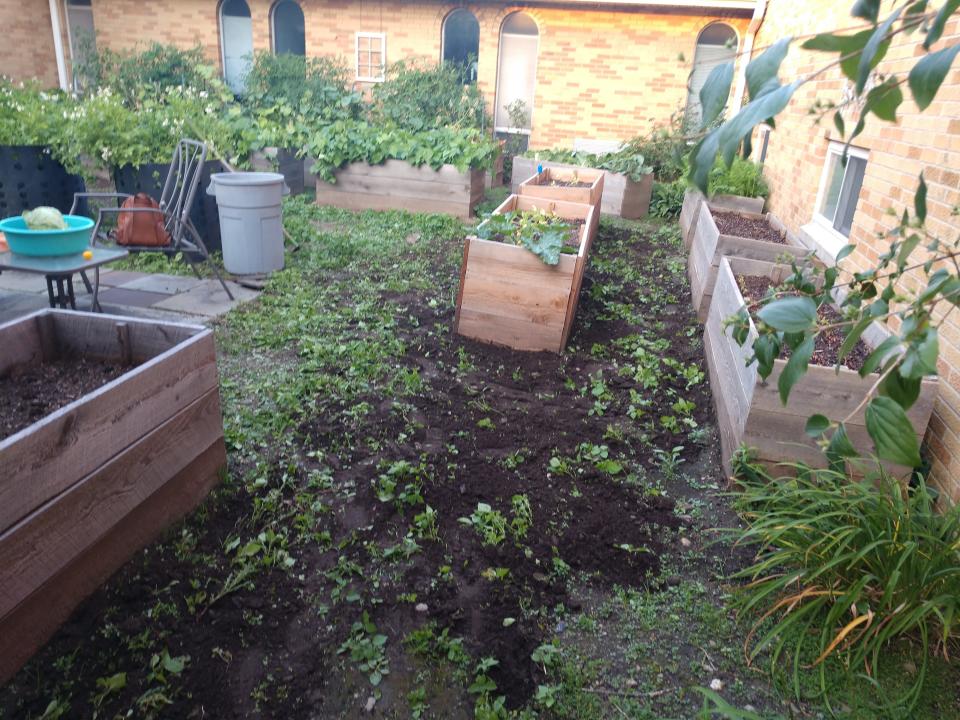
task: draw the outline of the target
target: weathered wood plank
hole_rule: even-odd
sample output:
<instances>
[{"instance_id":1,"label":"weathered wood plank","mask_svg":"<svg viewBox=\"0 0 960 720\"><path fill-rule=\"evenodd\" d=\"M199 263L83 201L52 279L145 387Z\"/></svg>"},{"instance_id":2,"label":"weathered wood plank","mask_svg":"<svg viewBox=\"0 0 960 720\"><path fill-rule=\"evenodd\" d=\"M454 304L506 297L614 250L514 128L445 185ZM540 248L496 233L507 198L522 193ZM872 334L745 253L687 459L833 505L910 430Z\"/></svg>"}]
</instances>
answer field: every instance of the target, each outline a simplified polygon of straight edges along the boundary
<instances>
[{"instance_id":1,"label":"weathered wood plank","mask_svg":"<svg viewBox=\"0 0 960 720\"><path fill-rule=\"evenodd\" d=\"M407 178L399 181L397 177L378 175L352 175L344 174L337 176L337 182L330 188L336 192L406 197L449 202L457 202L468 203L472 188L469 177L464 175L451 182L438 182Z\"/></svg>"},{"instance_id":2,"label":"weathered wood plank","mask_svg":"<svg viewBox=\"0 0 960 720\"><path fill-rule=\"evenodd\" d=\"M43 345L40 328L41 318L46 317L46 311L41 311L0 325L0 377L6 376L15 367L36 365L44 359Z\"/></svg>"},{"instance_id":3,"label":"weathered wood plank","mask_svg":"<svg viewBox=\"0 0 960 720\"><path fill-rule=\"evenodd\" d=\"M690 248L695 230L697 221L699 217L700 205L704 198L703 194L698 190L694 188L688 188L685 193L680 215L679 222L681 228L683 244L686 249Z\"/></svg>"},{"instance_id":4,"label":"weathered wood plank","mask_svg":"<svg viewBox=\"0 0 960 720\"><path fill-rule=\"evenodd\" d=\"M47 580L68 565L78 554L101 538L115 524L223 436L218 390L214 389L208 392L90 474L0 534L0 617L4 616Z\"/></svg>"},{"instance_id":5,"label":"weathered wood plank","mask_svg":"<svg viewBox=\"0 0 960 720\"><path fill-rule=\"evenodd\" d=\"M519 184L518 195L527 196L585 204L599 207L603 196L605 172L589 168L545 168L543 173L536 173ZM550 185L554 181L567 182L581 181L592 184L588 187L567 187Z\"/></svg>"},{"instance_id":6,"label":"weathered wood plank","mask_svg":"<svg viewBox=\"0 0 960 720\"><path fill-rule=\"evenodd\" d=\"M210 330L204 329L195 335L73 403L47 416L39 422L0 442L0 529L8 527L46 501L69 487L78 478L89 473L167 419L218 385L213 336Z\"/></svg>"},{"instance_id":7,"label":"weathered wood plank","mask_svg":"<svg viewBox=\"0 0 960 720\"><path fill-rule=\"evenodd\" d=\"M36 652L42 647L79 604L140 550L159 536L163 530L195 508L218 482L220 472L226 462L225 444L221 436L179 472L110 528L102 537L74 558L72 562L37 588L22 602L0 621L0 684L6 682Z\"/></svg>"},{"instance_id":8,"label":"weathered wood plank","mask_svg":"<svg viewBox=\"0 0 960 720\"><path fill-rule=\"evenodd\" d=\"M562 322L558 326L537 324L527 319L521 320L505 317L499 314L480 311L464 306L461 310L458 333L468 338L525 351L538 351L561 352L560 344L562 337Z\"/></svg>"},{"instance_id":9,"label":"weathered wood plank","mask_svg":"<svg viewBox=\"0 0 960 720\"><path fill-rule=\"evenodd\" d=\"M76 313L60 310L49 310L49 314L53 319L55 332L60 352L68 356L84 356L118 361L125 353L124 338L118 332L117 324L126 325L130 344L129 353L134 363L141 363L168 351L172 347L196 336L210 331L202 326L140 319L130 317L89 313Z\"/></svg>"}]
</instances>

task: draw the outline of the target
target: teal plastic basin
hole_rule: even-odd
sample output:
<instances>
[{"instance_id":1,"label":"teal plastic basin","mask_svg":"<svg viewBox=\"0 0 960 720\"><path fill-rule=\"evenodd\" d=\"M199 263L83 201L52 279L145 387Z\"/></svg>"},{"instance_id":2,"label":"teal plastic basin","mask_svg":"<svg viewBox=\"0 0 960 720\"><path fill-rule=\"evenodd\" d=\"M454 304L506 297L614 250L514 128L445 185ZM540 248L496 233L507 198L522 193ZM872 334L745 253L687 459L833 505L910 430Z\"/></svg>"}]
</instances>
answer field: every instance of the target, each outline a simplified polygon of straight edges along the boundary
<instances>
[{"instance_id":1,"label":"teal plastic basin","mask_svg":"<svg viewBox=\"0 0 960 720\"><path fill-rule=\"evenodd\" d=\"M12 253L28 256L57 256L81 253L88 248L94 224L94 220L81 216L65 215L64 218L69 227L62 230L30 230L21 216L10 217L0 221L0 230L4 235Z\"/></svg>"}]
</instances>

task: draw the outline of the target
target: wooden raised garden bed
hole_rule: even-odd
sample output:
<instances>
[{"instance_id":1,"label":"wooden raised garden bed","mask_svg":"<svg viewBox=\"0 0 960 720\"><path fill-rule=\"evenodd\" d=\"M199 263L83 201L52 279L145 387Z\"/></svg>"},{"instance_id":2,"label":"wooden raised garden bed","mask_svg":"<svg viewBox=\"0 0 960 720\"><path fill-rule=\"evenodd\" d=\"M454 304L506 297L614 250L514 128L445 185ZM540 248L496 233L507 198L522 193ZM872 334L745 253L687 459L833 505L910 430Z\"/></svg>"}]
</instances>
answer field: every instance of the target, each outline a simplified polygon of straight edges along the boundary
<instances>
[{"instance_id":1,"label":"wooden raised garden bed","mask_svg":"<svg viewBox=\"0 0 960 720\"><path fill-rule=\"evenodd\" d=\"M811 363L806 374L793 386L787 407L781 403L777 381L787 361L776 359L774 370L765 381L761 380L754 363L747 365L746 360L752 356L752 341L758 335L751 321L750 341L742 347L731 338L731 329L724 327L724 320L738 312L745 304L738 278L768 278L779 285L792 271L789 266L731 257L721 259L717 280L705 327L704 344L720 432L723 464L727 474L731 473L731 456L742 443L757 451L757 459L769 465L797 461L820 467L826 464L823 453L804 431L809 415L826 412L834 420L843 419L857 407L875 381L876 375L863 378L850 368ZM923 381L919 398L907 413L921 440L925 432L937 393L937 379L930 378ZM851 442L863 454L872 453L873 447L865 426L864 412L862 408L845 427ZM889 335L884 328L877 323L863 335L864 346L858 356L856 349L848 358L860 360ZM888 466L894 472L901 475L906 469Z\"/></svg>"},{"instance_id":2,"label":"wooden raised garden bed","mask_svg":"<svg viewBox=\"0 0 960 720\"><path fill-rule=\"evenodd\" d=\"M601 213L631 219L638 219L646 216L649 209L653 183L653 174L646 174L641 182L636 182L625 175L604 170L604 184L600 209ZM576 170L586 170L576 165L546 161L539 162L535 159L516 156L513 161L512 180L512 192L518 193L520 183L530 177L537 174L537 167Z\"/></svg>"},{"instance_id":3,"label":"wooden raised garden bed","mask_svg":"<svg viewBox=\"0 0 960 720\"><path fill-rule=\"evenodd\" d=\"M419 212L445 213L465 218L472 217L475 206L483 199L486 172L482 169L472 169L462 172L452 165L445 165L436 171L428 166L415 167L407 162L398 160L388 160L379 166L365 163L352 163L335 171L336 183L333 184L317 179L316 204L352 209L398 209Z\"/></svg>"},{"instance_id":4,"label":"wooden raised garden bed","mask_svg":"<svg viewBox=\"0 0 960 720\"><path fill-rule=\"evenodd\" d=\"M598 222L598 215L595 206L512 195L493 212L499 214L517 210L541 209L567 219L583 221L576 254L561 254L559 264L551 266L526 249L517 245L471 237L466 238L456 310L454 331L467 337L520 350L561 352L566 345L576 312L581 284Z\"/></svg>"},{"instance_id":5,"label":"wooden raised garden bed","mask_svg":"<svg viewBox=\"0 0 960 720\"><path fill-rule=\"evenodd\" d=\"M520 183L518 192L519 196L527 196L549 200L557 200L592 205L599 208L603 194L605 173L601 170L585 168L544 168L543 173L536 173Z\"/></svg>"},{"instance_id":6,"label":"wooden raised garden bed","mask_svg":"<svg viewBox=\"0 0 960 720\"><path fill-rule=\"evenodd\" d=\"M692 304L701 323L706 319L721 260L725 255L774 263L786 258L803 258L811 253L771 214L761 214L726 210L707 202L700 202L688 258L688 273L691 286ZM721 232L718 225L731 228L726 232Z\"/></svg>"},{"instance_id":7,"label":"wooden raised garden bed","mask_svg":"<svg viewBox=\"0 0 960 720\"><path fill-rule=\"evenodd\" d=\"M701 204L705 198L703 194L697 188L688 188L685 193L679 221L685 248L689 249L695 230ZM716 207L723 209L761 214L765 203L765 198L753 198L744 196L719 194L713 197L709 202Z\"/></svg>"},{"instance_id":8,"label":"wooden raised garden bed","mask_svg":"<svg viewBox=\"0 0 960 720\"><path fill-rule=\"evenodd\" d=\"M53 633L80 602L161 531L195 507L215 485L226 463L213 335L209 329L197 326L47 309L0 326L0 399L4 399L4 432L14 432L0 441L0 634L0 683L11 676ZM56 407L64 405L35 419L31 407Z\"/></svg>"}]
</instances>

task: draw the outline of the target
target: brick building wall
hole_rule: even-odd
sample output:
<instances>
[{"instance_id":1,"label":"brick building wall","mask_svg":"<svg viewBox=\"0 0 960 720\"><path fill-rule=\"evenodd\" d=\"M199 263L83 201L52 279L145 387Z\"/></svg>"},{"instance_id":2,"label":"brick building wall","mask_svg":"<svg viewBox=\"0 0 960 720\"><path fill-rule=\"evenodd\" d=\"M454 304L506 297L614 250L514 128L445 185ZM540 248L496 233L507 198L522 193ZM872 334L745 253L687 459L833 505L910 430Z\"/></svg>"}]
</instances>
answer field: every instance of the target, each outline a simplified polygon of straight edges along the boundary
<instances>
[{"instance_id":1,"label":"brick building wall","mask_svg":"<svg viewBox=\"0 0 960 720\"><path fill-rule=\"evenodd\" d=\"M491 109L495 101L501 24L510 13L522 9L535 19L540 33L531 147L570 146L575 138L626 139L666 121L686 104L686 86L700 29L719 19L733 27L741 43L750 18L695 12L641 12L627 8L612 10L552 7L524 8L483 4L467 6L480 22L478 81ZM356 31L385 32L388 62L415 57L440 59L443 20L458 4L435 2L331 0L300 0L306 24L306 53L311 56L338 56L353 64ZM118 50L128 50L152 41L190 47L200 44L210 61L219 65L221 56L217 3L212 0L179 0L163 3L147 3L136 0L92 0L98 46ZM271 49L270 13L273 0L249 0L255 50ZM50 48L38 48L35 58L23 61L16 74L28 73L31 66L41 68L44 82L57 83L50 32L46 33ZM48 6L43 0L36 0L38 13L30 19L33 36L40 36L49 25L49 16L40 19L39 10ZM14 0L0 0L0 20L6 19L5 4L13 17Z\"/></svg>"},{"instance_id":2,"label":"brick building wall","mask_svg":"<svg viewBox=\"0 0 960 720\"><path fill-rule=\"evenodd\" d=\"M897 125L869 117L866 131L853 142L867 153L867 165L849 240L859 247L841 266L848 271L864 269L887 249L887 243L877 236L897 223L887 210L913 209L913 196L922 169L928 186L928 229L940 238L956 238L960 222L950 213L960 202L960 68L956 63L940 90L937 101L920 114L904 85L905 101L899 112ZM850 86L838 69L830 71L800 89L770 135L764 170L772 190L768 208L810 244L824 237L812 223L830 139L838 137L830 113L817 125L809 112L816 98L838 101ZM940 394L926 438L935 480L956 501L960 501L960 315L952 313L940 329ZM820 0L798 3L791 0L771 0L756 42L758 51L781 38L862 26L862 22L848 16L852 0L838 2ZM877 71L906 73L922 52L917 46L917 35L896 39ZM782 66L781 77L786 82L824 65L836 55L802 51L796 41ZM960 40L960 23L953 20L934 50ZM846 128L852 128L858 117L854 108L845 111ZM880 16L890 13L893 3L883 0Z\"/></svg>"},{"instance_id":3,"label":"brick building wall","mask_svg":"<svg viewBox=\"0 0 960 720\"><path fill-rule=\"evenodd\" d=\"M4 29L4 41L0 43L0 74L18 81L36 78L45 85L55 88L58 84L58 75L49 5L48 0L0 0L0 21Z\"/></svg>"}]
</instances>

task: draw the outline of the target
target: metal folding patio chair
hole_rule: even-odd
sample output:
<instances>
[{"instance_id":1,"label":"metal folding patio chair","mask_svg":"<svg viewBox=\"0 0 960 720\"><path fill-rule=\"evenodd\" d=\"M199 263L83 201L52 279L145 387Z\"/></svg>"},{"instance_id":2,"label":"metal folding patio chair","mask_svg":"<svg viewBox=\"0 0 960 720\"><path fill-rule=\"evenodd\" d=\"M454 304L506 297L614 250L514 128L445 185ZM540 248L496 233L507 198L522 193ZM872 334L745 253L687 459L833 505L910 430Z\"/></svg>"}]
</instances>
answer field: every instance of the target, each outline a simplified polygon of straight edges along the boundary
<instances>
[{"instance_id":1,"label":"metal folding patio chair","mask_svg":"<svg viewBox=\"0 0 960 720\"><path fill-rule=\"evenodd\" d=\"M165 246L122 246L127 250L143 252L158 251L169 254L184 252L197 278L201 277L192 256L200 255L210 268L230 299L234 298L216 264L211 262L209 253L190 216L195 201L207 151L206 144L192 139L180 139L175 148L159 202L159 208L139 207L130 208L112 207L100 207L90 244L109 239L108 235L102 231L103 221L106 216L117 216L122 212L153 213L163 215L164 226L171 239L170 244ZM125 193L84 193L75 193L71 214L75 212L79 202L84 199L113 199L119 203L132 195ZM96 297L99 286L99 269L96 269L93 288L85 275L81 275L88 290Z\"/></svg>"}]
</instances>

